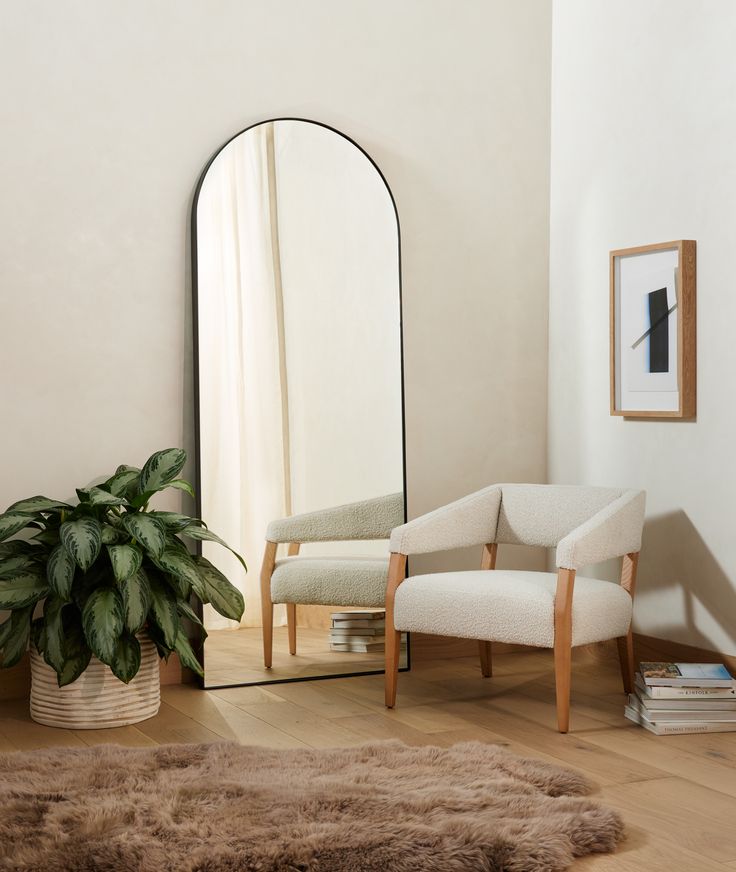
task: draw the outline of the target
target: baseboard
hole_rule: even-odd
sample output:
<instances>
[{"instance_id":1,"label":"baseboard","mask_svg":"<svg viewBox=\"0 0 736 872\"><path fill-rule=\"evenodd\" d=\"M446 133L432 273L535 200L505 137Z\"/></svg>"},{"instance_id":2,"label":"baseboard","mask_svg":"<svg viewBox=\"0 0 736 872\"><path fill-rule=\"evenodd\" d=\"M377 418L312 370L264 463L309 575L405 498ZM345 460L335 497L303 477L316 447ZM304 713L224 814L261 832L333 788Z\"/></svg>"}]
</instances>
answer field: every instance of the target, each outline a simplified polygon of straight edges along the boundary
<instances>
[{"instance_id":1,"label":"baseboard","mask_svg":"<svg viewBox=\"0 0 736 872\"><path fill-rule=\"evenodd\" d=\"M27 653L18 664L9 668L0 670L0 700L9 700L28 697L30 692L30 659Z\"/></svg>"},{"instance_id":2,"label":"baseboard","mask_svg":"<svg viewBox=\"0 0 736 872\"><path fill-rule=\"evenodd\" d=\"M27 653L19 663L12 667L0 670L0 700L6 700L28 698L30 694L30 659ZM192 683L195 675L188 670L183 668L176 654L172 654L167 663L160 661L160 667L161 685Z\"/></svg>"},{"instance_id":3,"label":"baseboard","mask_svg":"<svg viewBox=\"0 0 736 872\"><path fill-rule=\"evenodd\" d=\"M716 662L725 664L732 675L736 676L736 655L730 655L672 641L635 633L634 638L635 657L637 661L692 662Z\"/></svg>"}]
</instances>

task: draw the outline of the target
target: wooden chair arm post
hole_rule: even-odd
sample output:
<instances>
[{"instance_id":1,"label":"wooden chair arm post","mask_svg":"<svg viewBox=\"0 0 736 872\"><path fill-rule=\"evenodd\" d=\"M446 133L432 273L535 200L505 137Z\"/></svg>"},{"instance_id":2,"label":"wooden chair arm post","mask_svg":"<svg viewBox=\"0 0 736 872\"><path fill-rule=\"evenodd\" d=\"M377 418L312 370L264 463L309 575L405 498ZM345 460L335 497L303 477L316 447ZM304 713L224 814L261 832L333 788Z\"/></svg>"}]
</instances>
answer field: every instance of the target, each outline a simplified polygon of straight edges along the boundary
<instances>
[{"instance_id":1,"label":"wooden chair arm post","mask_svg":"<svg viewBox=\"0 0 736 872\"><path fill-rule=\"evenodd\" d=\"M639 552L631 552L623 556L620 582L622 587L629 593L633 600L635 594L639 556Z\"/></svg>"},{"instance_id":2,"label":"wooden chair arm post","mask_svg":"<svg viewBox=\"0 0 736 872\"><path fill-rule=\"evenodd\" d=\"M633 693L635 680L635 664L633 644L633 634L631 624L626 635L617 638L617 645L624 689L625 693ZM639 552L633 552L623 555L620 581L621 587L627 591L633 601L635 594L639 556Z\"/></svg>"},{"instance_id":3,"label":"wooden chair arm post","mask_svg":"<svg viewBox=\"0 0 736 872\"><path fill-rule=\"evenodd\" d=\"M495 569L498 546L496 543L488 543L483 546L483 550L481 564L481 570L491 570Z\"/></svg>"},{"instance_id":4,"label":"wooden chair arm post","mask_svg":"<svg viewBox=\"0 0 736 872\"><path fill-rule=\"evenodd\" d=\"M385 606L385 704L389 709L394 707L396 698L400 647L400 632L396 632L394 620L394 604L397 587L405 580L407 556L399 553L393 552L390 557Z\"/></svg>"}]
</instances>

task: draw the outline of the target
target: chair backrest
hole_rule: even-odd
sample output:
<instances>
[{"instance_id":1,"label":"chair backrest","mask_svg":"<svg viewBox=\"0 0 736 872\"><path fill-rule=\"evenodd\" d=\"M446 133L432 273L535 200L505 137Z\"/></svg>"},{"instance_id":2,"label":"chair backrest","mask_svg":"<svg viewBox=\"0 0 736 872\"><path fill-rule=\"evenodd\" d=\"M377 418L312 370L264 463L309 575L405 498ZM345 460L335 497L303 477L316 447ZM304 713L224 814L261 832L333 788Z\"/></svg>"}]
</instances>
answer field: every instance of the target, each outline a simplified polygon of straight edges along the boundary
<instances>
[{"instance_id":1,"label":"chair backrest","mask_svg":"<svg viewBox=\"0 0 736 872\"><path fill-rule=\"evenodd\" d=\"M404 523L404 492L396 493L288 517L270 522L266 532L267 540L273 542L308 542L388 539L393 529Z\"/></svg>"},{"instance_id":2,"label":"chair backrest","mask_svg":"<svg viewBox=\"0 0 736 872\"><path fill-rule=\"evenodd\" d=\"M587 486L564 485L516 484L502 484L498 486L502 493L495 540L498 544L509 544L554 547L574 529L625 493L622 489Z\"/></svg>"}]
</instances>

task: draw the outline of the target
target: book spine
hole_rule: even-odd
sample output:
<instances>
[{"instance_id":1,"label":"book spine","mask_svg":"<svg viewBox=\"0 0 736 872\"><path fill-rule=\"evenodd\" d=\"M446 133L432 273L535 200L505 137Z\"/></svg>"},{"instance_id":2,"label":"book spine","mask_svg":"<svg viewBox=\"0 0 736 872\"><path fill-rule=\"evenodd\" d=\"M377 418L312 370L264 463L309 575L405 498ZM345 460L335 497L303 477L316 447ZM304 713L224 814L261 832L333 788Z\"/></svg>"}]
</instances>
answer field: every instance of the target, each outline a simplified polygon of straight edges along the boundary
<instances>
[{"instance_id":1,"label":"book spine","mask_svg":"<svg viewBox=\"0 0 736 872\"><path fill-rule=\"evenodd\" d=\"M659 722L656 724L659 735L700 733L723 732L729 732L736 731L736 724L731 722L685 723L670 724Z\"/></svg>"},{"instance_id":2,"label":"book spine","mask_svg":"<svg viewBox=\"0 0 736 872\"><path fill-rule=\"evenodd\" d=\"M631 721L643 727L657 735L665 735L709 733L732 732L736 731L736 722L678 722L670 723L658 721L652 722L638 710L627 705L625 709L625 716Z\"/></svg>"},{"instance_id":3,"label":"book spine","mask_svg":"<svg viewBox=\"0 0 736 872\"><path fill-rule=\"evenodd\" d=\"M734 698L734 693L723 688L707 687L665 686L654 686L650 685L647 689L650 697L657 699L700 698L706 697L719 698Z\"/></svg>"}]
</instances>

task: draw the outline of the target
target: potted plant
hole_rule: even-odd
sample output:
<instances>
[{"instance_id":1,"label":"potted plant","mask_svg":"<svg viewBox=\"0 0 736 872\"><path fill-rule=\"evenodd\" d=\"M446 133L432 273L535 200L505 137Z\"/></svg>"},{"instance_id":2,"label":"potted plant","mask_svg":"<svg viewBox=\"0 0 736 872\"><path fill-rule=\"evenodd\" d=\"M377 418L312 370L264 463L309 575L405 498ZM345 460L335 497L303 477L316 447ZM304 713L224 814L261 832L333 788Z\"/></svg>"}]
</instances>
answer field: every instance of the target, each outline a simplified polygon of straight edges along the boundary
<instances>
[{"instance_id":1,"label":"potted plant","mask_svg":"<svg viewBox=\"0 0 736 872\"><path fill-rule=\"evenodd\" d=\"M78 505L37 496L14 503L0 517L0 609L11 613L0 626L0 657L5 668L18 662L31 642L31 716L42 723L73 728L112 726L138 722L158 712L160 698L158 657L166 659L175 651L183 665L202 676L202 669L188 639L187 622L202 625L190 602L195 598L235 621L241 619L245 605L241 593L207 559L190 553L186 541L209 540L230 548L201 521L180 513L148 509L153 496L169 487L194 495L190 483L178 477L187 459L182 449L168 449L154 453L140 469L122 464L106 482L77 491Z\"/></svg>"}]
</instances>

